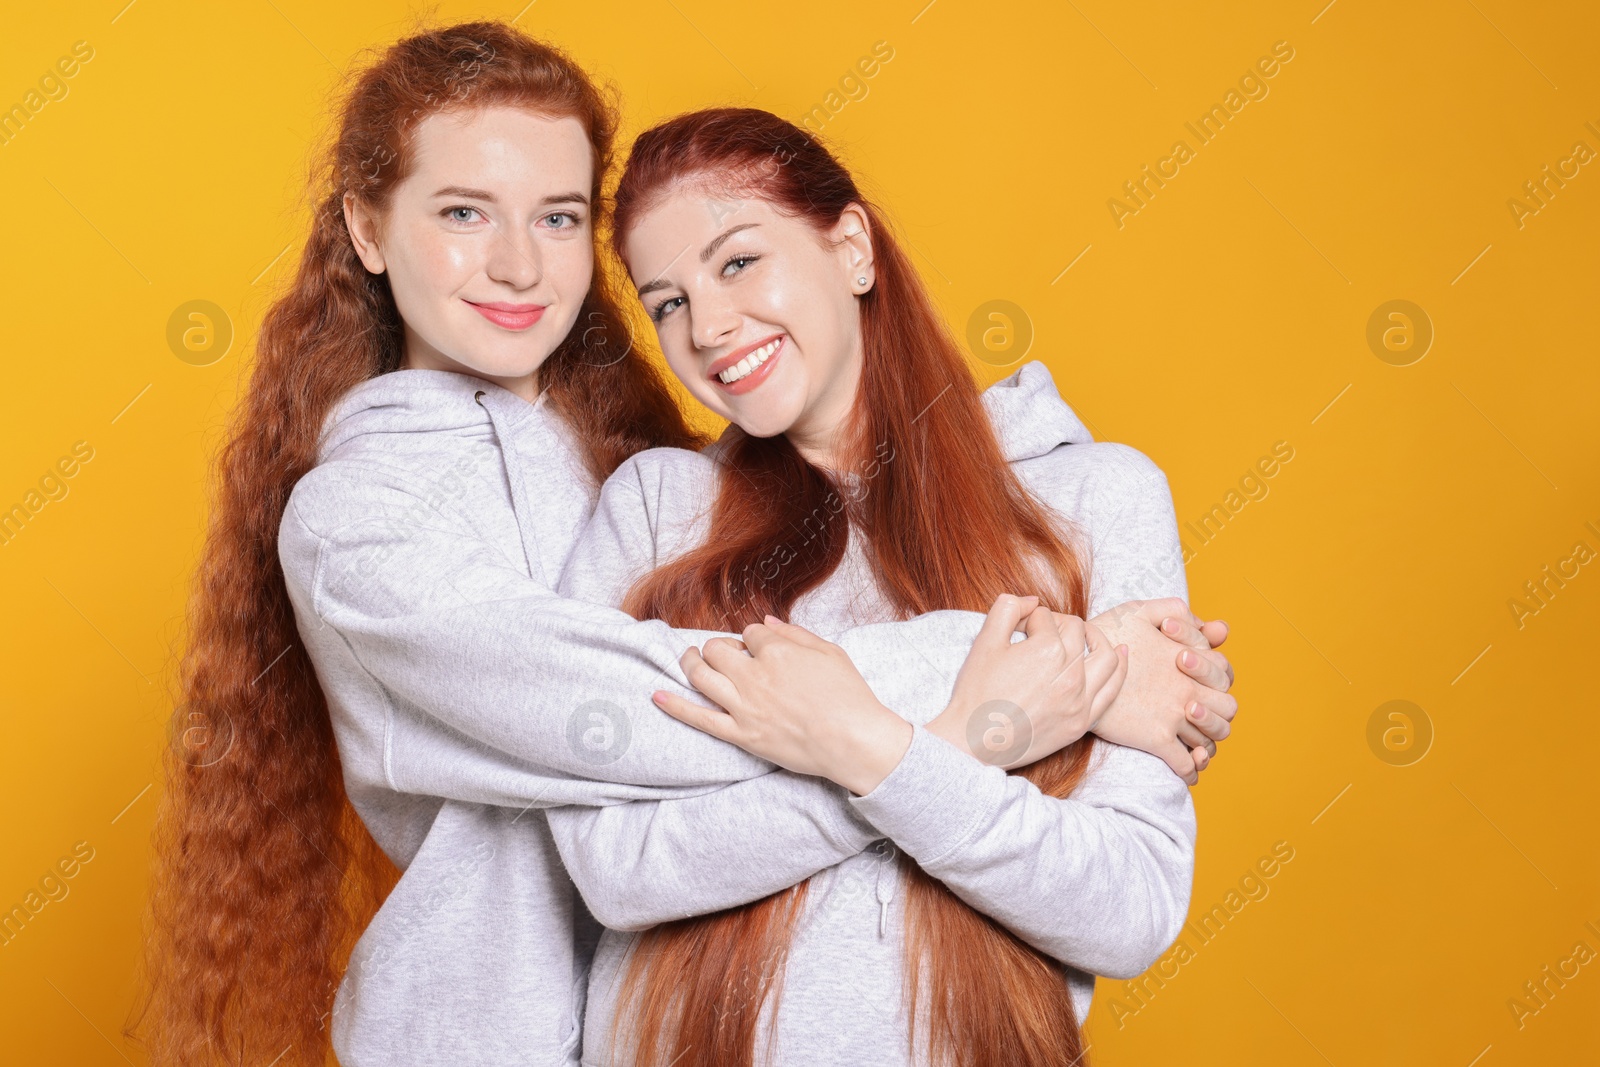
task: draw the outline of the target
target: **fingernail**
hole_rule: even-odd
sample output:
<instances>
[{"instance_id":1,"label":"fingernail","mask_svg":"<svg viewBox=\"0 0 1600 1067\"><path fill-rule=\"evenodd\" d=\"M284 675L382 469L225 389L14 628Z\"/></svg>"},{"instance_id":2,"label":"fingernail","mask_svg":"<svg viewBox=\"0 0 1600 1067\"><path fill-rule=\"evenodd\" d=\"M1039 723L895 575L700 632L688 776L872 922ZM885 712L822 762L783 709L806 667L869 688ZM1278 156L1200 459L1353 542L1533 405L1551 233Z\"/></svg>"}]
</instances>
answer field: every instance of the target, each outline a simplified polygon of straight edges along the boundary
<instances>
[{"instance_id":1,"label":"fingernail","mask_svg":"<svg viewBox=\"0 0 1600 1067\"><path fill-rule=\"evenodd\" d=\"M660 704L664 703L665 695L663 691L656 690L652 694L652 698L653 702Z\"/></svg>"},{"instance_id":2,"label":"fingernail","mask_svg":"<svg viewBox=\"0 0 1600 1067\"><path fill-rule=\"evenodd\" d=\"M1183 666L1190 668L1198 667L1199 661L1197 655L1191 651L1187 651L1183 653Z\"/></svg>"},{"instance_id":3,"label":"fingernail","mask_svg":"<svg viewBox=\"0 0 1600 1067\"><path fill-rule=\"evenodd\" d=\"M1191 704L1188 710L1191 719L1198 721L1202 719L1205 714L1199 703Z\"/></svg>"},{"instance_id":4,"label":"fingernail","mask_svg":"<svg viewBox=\"0 0 1600 1067\"><path fill-rule=\"evenodd\" d=\"M1176 634L1179 629L1177 621L1171 618L1163 620L1161 625L1161 629L1168 634Z\"/></svg>"}]
</instances>

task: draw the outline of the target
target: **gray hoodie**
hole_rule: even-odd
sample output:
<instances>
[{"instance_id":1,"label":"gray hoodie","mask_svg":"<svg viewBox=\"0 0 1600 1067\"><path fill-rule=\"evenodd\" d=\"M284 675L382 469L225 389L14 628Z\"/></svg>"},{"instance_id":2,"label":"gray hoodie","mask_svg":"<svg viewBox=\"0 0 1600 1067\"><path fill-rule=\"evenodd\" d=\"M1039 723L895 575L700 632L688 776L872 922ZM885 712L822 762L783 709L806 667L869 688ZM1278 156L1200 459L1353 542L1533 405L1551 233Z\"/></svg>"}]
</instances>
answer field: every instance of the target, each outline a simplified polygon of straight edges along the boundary
<instances>
[{"instance_id":1,"label":"gray hoodie","mask_svg":"<svg viewBox=\"0 0 1600 1067\"><path fill-rule=\"evenodd\" d=\"M560 862L547 822L535 808L689 797L773 771L772 765L674 721L649 701L654 688L690 694L677 661L683 651L715 633L676 630L551 591L596 500L569 430L542 399L534 404L474 376L421 369L395 371L361 383L340 400L324 427L317 465L296 484L281 521L278 550L296 620L327 698L350 801L403 876L356 946L330 1019L334 1049L345 1067L575 1063L589 962L597 931ZM925 685L930 663L953 677L982 621L973 613L937 612L909 622L857 628L839 639L885 702L895 707ZM828 834L844 835L845 823L829 815Z\"/></svg>"},{"instance_id":2,"label":"gray hoodie","mask_svg":"<svg viewBox=\"0 0 1600 1067\"><path fill-rule=\"evenodd\" d=\"M972 906L1064 965L1080 1023L1087 1014L1096 974L1129 978L1143 972L1176 937L1188 908L1196 824L1188 790L1158 757L1099 741L1089 774L1068 799L1051 798L1023 779L987 765L919 728L902 762L874 791L858 799L819 781L780 771L690 799L550 810L547 814L561 854L594 915L605 925L590 979L583 1063L611 1064L611 1034L622 968L640 930L659 922L745 904L814 876L790 953L775 1021L769 1005L758 1038L757 1063L770 1051L772 1064L922 1064L927 1056L910 1054L902 988L903 921L897 847ZM1176 523L1165 477L1149 459L1127 445L1096 444L1058 394L1047 369L1035 361L983 395L1008 459L1029 490L1070 522L1091 559L1091 615L1132 599L1186 595ZM616 603L639 576L705 540L716 483L716 460L704 454L657 448L633 457L605 484L593 519L570 560L558 590L586 599ZM878 592L856 538L842 564L824 583L796 602L791 619L830 638L858 625L895 616ZM945 707L949 685L929 664L914 700L892 705L915 724L925 723ZM870 493L870 481L856 481L851 489Z\"/></svg>"}]
</instances>

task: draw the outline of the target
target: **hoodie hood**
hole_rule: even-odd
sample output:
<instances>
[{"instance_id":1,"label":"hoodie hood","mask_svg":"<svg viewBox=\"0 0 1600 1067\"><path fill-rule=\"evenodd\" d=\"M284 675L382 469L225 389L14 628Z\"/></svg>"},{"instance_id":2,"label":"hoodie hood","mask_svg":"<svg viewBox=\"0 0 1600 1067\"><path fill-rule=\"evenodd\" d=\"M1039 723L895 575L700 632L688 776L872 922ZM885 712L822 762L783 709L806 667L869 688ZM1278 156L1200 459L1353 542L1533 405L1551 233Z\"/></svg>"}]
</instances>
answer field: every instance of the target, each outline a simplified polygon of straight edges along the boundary
<instances>
[{"instance_id":1,"label":"hoodie hood","mask_svg":"<svg viewBox=\"0 0 1600 1067\"><path fill-rule=\"evenodd\" d=\"M1059 393L1048 368L1036 359L1025 364L1010 376L992 385L982 393L982 400L993 425L1005 459L1012 463L1044 455L1060 445L1093 442L1092 435Z\"/></svg>"},{"instance_id":2,"label":"hoodie hood","mask_svg":"<svg viewBox=\"0 0 1600 1067\"><path fill-rule=\"evenodd\" d=\"M551 425L543 393L531 404L505 388L472 375L448 371L408 368L382 374L357 384L336 403L323 424L317 459L319 465L336 458L378 454L389 464L406 455L436 455L439 434L465 442L468 448L493 447L503 464L514 519L530 574L552 585L574 531L579 528L591 502L581 494L558 494L558 501L536 509L528 497L529 476L538 481L564 477L582 461L575 461L572 442L563 429ZM513 445L520 435L527 437L521 449ZM424 457L421 470L436 463ZM571 481L574 486L584 485L581 477Z\"/></svg>"},{"instance_id":3,"label":"hoodie hood","mask_svg":"<svg viewBox=\"0 0 1600 1067\"><path fill-rule=\"evenodd\" d=\"M441 370L408 368L381 374L352 387L334 406L323 423L317 461L321 464L341 448L364 438L395 434L444 434L468 438L492 436L495 422L511 432L544 404L544 393L531 405L499 385L468 374ZM476 397L484 392L486 401L494 404L493 415Z\"/></svg>"}]
</instances>

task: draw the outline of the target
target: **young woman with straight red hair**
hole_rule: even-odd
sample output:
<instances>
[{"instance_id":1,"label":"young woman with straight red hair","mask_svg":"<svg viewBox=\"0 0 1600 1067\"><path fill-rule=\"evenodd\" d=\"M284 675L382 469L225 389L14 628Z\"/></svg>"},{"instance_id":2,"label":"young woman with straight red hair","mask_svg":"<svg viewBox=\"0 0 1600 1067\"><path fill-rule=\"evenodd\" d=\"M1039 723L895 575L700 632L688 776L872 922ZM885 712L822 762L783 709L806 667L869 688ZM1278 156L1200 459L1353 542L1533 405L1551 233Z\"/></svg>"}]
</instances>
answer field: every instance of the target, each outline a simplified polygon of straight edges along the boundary
<instances>
[{"instance_id":1,"label":"young woman with straight red hair","mask_svg":"<svg viewBox=\"0 0 1600 1067\"><path fill-rule=\"evenodd\" d=\"M862 774L769 704L790 683L777 669L820 676L847 661L821 634L946 609L979 610L1004 591L1036 593L1044 608L1093 620L1114 640L1142 624L1140 598L1157 597L1181 612L1186 590L1172 501L1160 468L1129 446L1094 443L1037 362L981 393L897 239L842 165L807 132L763 110L721 108L678 117L637 140L617 191L613 240L655 325L667 362L693 396L732 424L711 450L652 449L627 461L608 479L559 589L681 626L748 623L741 641L715 640L686 656L686 675L718 708L658 693L671 714L787 769L686 801L549 811L560 853L605 932L590 976L584 1063L668 1067L843 1063L1065 1067L1086 1062L1080 1028L1097 974L1131 978L1149 966L1175 937L1188 908L1195 829L1178 739L1157 740L1115 700L1108 710L1034 724L1026 695L1007 705L924 700L900 707L885 774ZM1193 722L1179 736L1203 745L1200 723L1222 738L1236 708L1225 678L1207 690L1153 658L1134 657L1126 686L1180 689ZM830 846L798 856L769 827L806 820L831 830ZM849 793L801 793L807 774L830 779ZM995 627L973 649L1006 650L1010 632ZM871 707L871 688L858 679L856 706Z\"/></svg>"},{"instance_id":2,"label":"young woman with straight red hair","mask_svg":"<svg viewBox=\"0 0 1600 1067\"><path fill-rule=\"evenodd\" d=\"M502 23L476 23L416 34L390 47L352 81L316 192L311 229L292 285L265 315L247 390L220 460L215 506L194 596L157 836L147 1000L131 1025L158 1064L323 1065L331 1046L345 1066L577 1062L586 971L596 931L561 866L540 807L684 797L773 771L771 763L679 723L649 703L659 685L690 696L679 658L715 633L686 631L561 597L551 590L606 478L630 454L655 446L697 447L662 378L629 344L614 295L594 268L595 216L617 122L613 106L570 58ZM899 678L958 670L984 617L943 611L899 625L858 627L840 641L889 693ZM1059 624L1021 644L1062 650ZM827 699L817 719L828 723L856 709ZM1046 715L1084 700L1080 690L1050 704Z\"/></svg>"}]
</instances>

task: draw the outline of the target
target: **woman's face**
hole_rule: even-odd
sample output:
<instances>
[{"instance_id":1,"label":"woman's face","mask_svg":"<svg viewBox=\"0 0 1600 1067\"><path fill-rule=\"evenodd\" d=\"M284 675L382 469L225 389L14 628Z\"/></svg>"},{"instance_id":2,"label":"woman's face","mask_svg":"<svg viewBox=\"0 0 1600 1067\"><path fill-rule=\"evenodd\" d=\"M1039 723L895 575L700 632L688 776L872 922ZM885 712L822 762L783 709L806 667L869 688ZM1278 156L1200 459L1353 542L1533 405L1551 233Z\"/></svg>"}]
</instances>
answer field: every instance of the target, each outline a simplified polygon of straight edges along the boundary
<instances>
[{"instance_id":1,"label":"woman's face","mask_svg":"<svg viewBox=\"0 0 1600 1067\"><path fill-rule=\"evenodd\" d=\"M536 371L571 331L590 286L593 269L591 211L592 151L583 127L575 117L549 118L516 107L497 107L428 115L413 130L413 171L396 187L386 210L377 217L349 197L345 202L346 218L358 253L369 272L386 274L404 325L405 366L458 371L493 380L532 401L536 394Z\"/></svg>"},{"instance_id":2,"label":"woman's face","mask_svg":"<svg viewBox=\"0 0 1600 1067\"><path fill-rule=\"evenodd\" d=\"M632 275L671 369L697 400L757 438L786 434L806 458L824 467L839 467L838 435L854 401L862 363L858 295L871 287L873 276L870 238L865 214L853 204L826 233L803 220L785 216L761 198L720 199L699 182L679 182L637 220L624 243Z\"/></svg>"}]
</instances>

